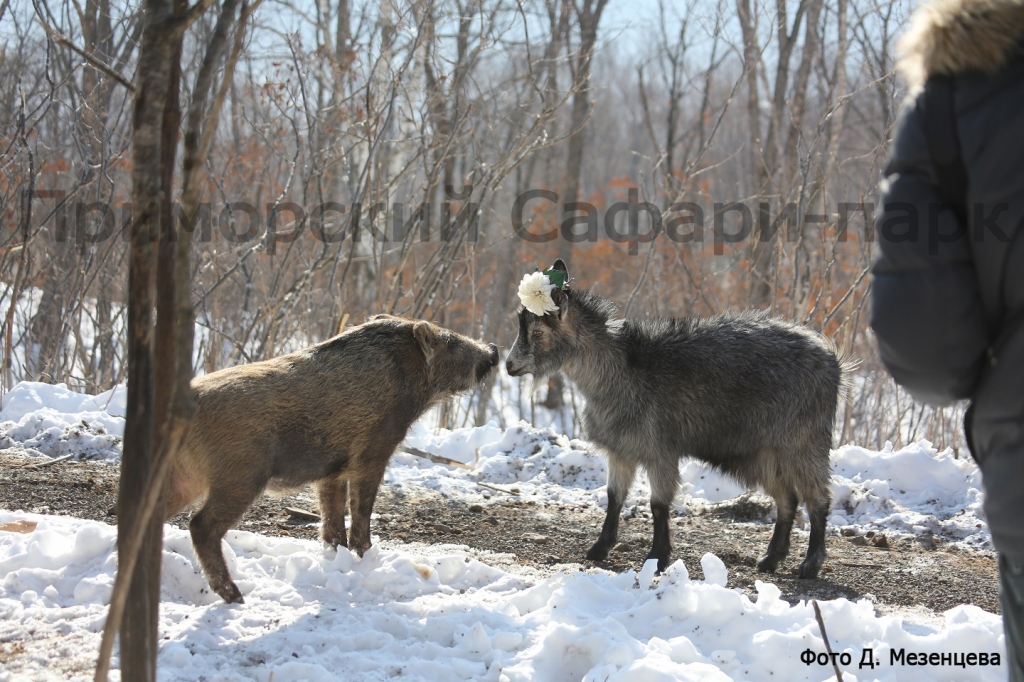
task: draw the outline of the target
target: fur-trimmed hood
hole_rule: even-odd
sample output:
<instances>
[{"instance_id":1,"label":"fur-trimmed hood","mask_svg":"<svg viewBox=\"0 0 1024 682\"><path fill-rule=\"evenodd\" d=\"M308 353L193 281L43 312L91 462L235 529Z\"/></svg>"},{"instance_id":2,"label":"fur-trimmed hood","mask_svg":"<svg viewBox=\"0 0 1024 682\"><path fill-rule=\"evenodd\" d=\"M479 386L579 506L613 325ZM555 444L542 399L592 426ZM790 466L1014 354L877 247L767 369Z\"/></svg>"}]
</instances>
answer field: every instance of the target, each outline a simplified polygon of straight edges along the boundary
<instances>
[{"instance_id":1,"label":"fur-trimmed hood","mask_svg":"<svg viewBox=\"0 0 1024 682\"><path fill-rule=\"evenodd\" d=\"M909 30L901 39L898 46L900 57L898 69L912 87L922 85L930 75L951 75L973 71L992 73L1002 66L1024 31L1024 0L930 0L921 5L913 14Z\"/></svg>"}]
</instances>

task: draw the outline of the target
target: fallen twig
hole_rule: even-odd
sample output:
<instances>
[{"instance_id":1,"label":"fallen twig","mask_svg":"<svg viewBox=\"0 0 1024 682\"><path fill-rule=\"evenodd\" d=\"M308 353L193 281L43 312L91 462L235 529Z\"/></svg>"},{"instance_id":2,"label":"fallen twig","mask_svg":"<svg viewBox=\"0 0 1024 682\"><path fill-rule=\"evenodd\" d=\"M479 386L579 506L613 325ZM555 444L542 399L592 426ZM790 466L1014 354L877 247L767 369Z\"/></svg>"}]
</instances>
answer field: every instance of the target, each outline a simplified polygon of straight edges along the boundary
<instances>
[{"instance_id":1,"label":"fallen twig","mask_svg":"<svg viewBox=\"0 0 1024 682\"><path fill-rule=\"evenodd\" d=\"M477 482L477 485L486 488L500 492L515 496L519 496L521 494L518 492L514 492L500 488L487 484L481 482Z\"/></svg>"},{"instance_id":2,"label":"fallen twig","mask_svg":"<svg viewBox=\"0 0 1024 682\"><path fill-rule=\"evenodd\" d=\"M68 454L57 458L47 460L39 463L28 465L25 469L38 469L47 467L63 461L70 460L73 456L73 454Z\"/></svg>"},{"instance_id":3,"label":"fallen twig","mask_svg":"<svg viewBox=\"0 0 1024 682\"><path fill-rule=\"evenodd\" d=\"M426 459L438 464L442 464L470 470L474 470L474 467L446 457L438 455L410 446L400 444L399 449L409 454Z\"/></svg>"},{"instance_id":4,"label":"fallen twig","mask_svg":"<svg viewBox=\"0 0 1024 682\"><path fill-rule=\"evenodd\" d=\"M823 619L817 600L812 600L813 608L815 613L815 617L821 633L826 650L831 660L836 674L837 682L843 682L843 676L836 660L836 656L834 655L827 636Z\"/></svg>"}]
</instances>

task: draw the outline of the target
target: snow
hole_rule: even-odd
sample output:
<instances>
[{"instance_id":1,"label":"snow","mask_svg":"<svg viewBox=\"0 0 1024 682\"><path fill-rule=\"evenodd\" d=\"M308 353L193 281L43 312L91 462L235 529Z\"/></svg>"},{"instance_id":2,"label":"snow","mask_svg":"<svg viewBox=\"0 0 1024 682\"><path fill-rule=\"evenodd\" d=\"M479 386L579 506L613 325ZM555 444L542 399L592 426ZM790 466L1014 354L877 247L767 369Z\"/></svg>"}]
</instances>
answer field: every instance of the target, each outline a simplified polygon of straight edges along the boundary
<instances>
[{"instance_id":1,"label":"snow","mask_svg":"<svg viewBox=\"0 0 1024 682\"><path fill-rule=\"evenodd\" d=\"M52 385L36 382L20 382L0 399L0 450L11 449L54 457L71 454L76 459L119 459L126 404L126 390L122 385L94 397L69 390L65 384Z\"/></svg>"},{"instance_id":2,"label":"snow","mask_svg":"<svg viewBox=\"0 0 1024 682\"><path fill-rule=\"evenodd\" d=\"M494 425L437 432L421 422L414 425L406 440L409 445L474 466L473 471L441 465L401 452L394 456L386 478L387 484L428 488L449 496L484 504L495 497L491 490L477 485L477 481L519 493L520 497L545 503L607 506L605 460L584 441L566 438L550 429L538 429L524 422L503 431ZM879 453L849 444L832 451L833 481L833 509L829 525L834 532L847 528L860 536L871 531L901 535L940 534L964 548L992 549L983 514L981 474L973 460L956 459L950 450L939 453L925 440L894 451L890 448ZM694 460L680 463L681 489L675 501L676 513L730 501L749 491L742 485ZM650 488L647 478L640 474L627 500L627 507L649 504ZM761 494L754 496L769 505L772 500Z\"/></svg>"},{"instance_id":3,"label":"snow","mask_svg":"<svg viewBox=\"0 0 1024 682\"><path fill-rule=\"evenodd\" d=\"M605 460L588 443L522 422L505 429L493 425L442 431L429 427L425 418L412 426L406 444L473 466L472 470L451 467L398 451L392 459L385 481L386 485L427 488L448 496L482 504L494 499L495 491L478 484L483 483L541 503L607 506ZM925 440L894 450L890 446L879 453L849 444L833 451L833 508L829 528L862 535L870 531L902 535L939 534L965 548L992 549L983 514L981 474L973 460L955 458L950 450L939 453ZM22 382L3 396L0 411L0 450L55 457L71 454L77 459L119 460L126 398L123 386L94 397L77 393L62 385ZM675 501L676 513L731 501L748 492L745 487L696 461L686 460L680 463L681 490ZM627 507L648 504L651 486L642 473L627 500ZM772 500L758 493L755 497L769 506Z\"/></svg>"},{"instance_id":4,"label":"snow","mask_svg":"<svg viewBox=\"0 0 1024 682\"><path fill-rule=\"evenodd\" d=\"M833 456L833 515L829 522L835 526L852 526L859 530L886 528L917 534L931 532L961 540L961 546L992 548L982 509L983 496L980 471L973 460L956 459L950 450L939 453L925 440L894 451L890 448L877 452L854 446L841 447Z\"/></svg>"},{"instance_id":5,"label":"snow","mask_svg":"<svg viewBox=\"0 0 1024 682\"><path fill-rule=\"evenodd\" d=\"M230 531L223 542L228 567L246 598L245 605L225 605L208 590L185 530L165 527L159 680L375 680L391 677L413 680L779 680L825 680L834 676L831 666L804 665L800 653L825 651L811 605L785 603L776 585L759 581L755 600L730 587L727 565L710 553L700 559L705 581L690 580L681 560L659 578L651 561L637 573L610 574L596 569L542 578L497 556L457 546L382 546L378 540L362 559L343 549L327 549L316 542ZM116 568L115 528L97 522L0 510L0 682L27 679L85 679L90 676ZM546 504L606 505L604 459L585 442L524 423L437 431L421 421L411 428L406 444L470 465L471 470L437 463L399 451L393 457L384 485L410 490L429 489L467 504L490 504L513 496ZM832 451L834 502L829 532L937 534L970 549L990 548L981 508L981 477L975 464L921 442L877 452L850 445ZM923 653L1003 653L1002 619L971 605L958 606L923 626L896 615L877 615L870 601L819 601L835 653L849 653L854 663L843 668L845 679L907 679L907 668L889 664L889 650ZM127 399L122 386L95 398L47 384L23 382L4 396L0 405L0 449L25 455L117 461ZM696 462L684 461L676 513L728 503L747 490ZM915 666L913 679L1004 680L1002 666ZM626 504L646 506L651 488L641 474ZM868 647L882 663L874 669L856 667Z\"/></svg>"},{"instance_id":6,"label":"snow","mask_svg":"<svg viewBox=\"0 0 1024 682\"><path fill-rule=\"evenodd\" d=\"M772 583L758 582L756 600L728 587L727 569L718 558L707 554L701 561L707 580L691 580L683 561L677 561L655 582L653 560L641 572L560 574L536 583L446 548L391 548L376 543L362 559L342 548L326 549L317 542L231 531L224 540L228 563L247 603L227 606L208 591L186 532L165 526L158 680L360 681L392 677L416 681L472 680L554 682L584 680L825 680L833 677L832 666L805 665L799 657L804 651L825 652L811 604L789 605ZM18 673L0 672L0 679L88 679L116 567L115 528L98 522L0 511L0 527L24 520L38 524L32 532L0 532L0 641L22 640L25 648ZM844 667L845 679L905 680L907 669L890 663L890 650L923 653L1004 653L1001 619L969 604L946 611L942 627L923 632L894 616L876 616L870 601L835 600L819 602L834 652L849 654L854 664ZM913 669L915 679L1004 680L1003 667L923 666ZM882 662L872 672L855 667L866 647Z\"/></svg>"}]
</instances>

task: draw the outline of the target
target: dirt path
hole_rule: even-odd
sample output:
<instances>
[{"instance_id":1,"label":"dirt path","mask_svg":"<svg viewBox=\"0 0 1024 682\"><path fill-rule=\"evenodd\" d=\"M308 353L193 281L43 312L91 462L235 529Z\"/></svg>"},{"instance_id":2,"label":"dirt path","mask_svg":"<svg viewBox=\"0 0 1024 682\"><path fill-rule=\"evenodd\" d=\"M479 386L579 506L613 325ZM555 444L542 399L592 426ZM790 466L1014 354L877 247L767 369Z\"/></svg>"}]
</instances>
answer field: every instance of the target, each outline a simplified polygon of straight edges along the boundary
<instances>
[{"instance_id":1,"label":"dirt path","mask_svg":"<svg viewBox=\"0 0 1024 682\"><path fill-rule=\"evenodd\" d=\"M913 540L828 536L829 557L818 580L801 581L791 574L807 547L807 532L795 528L791 556L772 580L791 603L808 598L871 598L880 613L908 607L940 612L961 604L973 604L993 613L999 613L996 560L994 553L961 550L935 536ZM429 491L403 492L384 487L378 497L372 531L388 546L423 543L465 545L471 551L500 553L507 564L518 564L537 575L593 568L581 558L596 538L603 518L602 509L536 504L505 495L484 507L470 506ZM0 455L0 509L56 514L116 523L108 513L116 502L118 465L66 461L42 468L25 468L38 460ZM729 584L755 596L754 581L766 577L755 570L756 559L767 545L773 526L760 520L767 510L747 501L708 512L672 520L674 558L683 558L692 578L703 578L699 560L706 551L716 554L729 568ZM239 528L265 534L316 538L317 524L290 519L285 507L314 508L308 490L285 498L262 497L245 516ZM610 571L639 570L649 548L651 525L649 514L639 509L634 517L622 520L619 545L607 561L596 565ZM187 516L179 515L171 523L187 528Z\"/></svg>"}]
</instances>

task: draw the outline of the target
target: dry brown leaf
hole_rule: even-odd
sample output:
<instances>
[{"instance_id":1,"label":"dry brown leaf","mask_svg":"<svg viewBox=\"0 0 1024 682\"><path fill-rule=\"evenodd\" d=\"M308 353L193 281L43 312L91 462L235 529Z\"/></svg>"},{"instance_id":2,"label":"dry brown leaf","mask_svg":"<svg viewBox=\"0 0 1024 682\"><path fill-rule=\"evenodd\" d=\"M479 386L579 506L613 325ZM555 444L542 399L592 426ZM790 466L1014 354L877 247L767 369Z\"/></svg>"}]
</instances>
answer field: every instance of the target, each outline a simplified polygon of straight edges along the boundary
<instances>
[{"instance_id":1,"label":"dry brown leaf","mask_svg":"<svg viewBox=\"0 0 1024 682\"><path fill-rule=\"evenodd\" d=\"M21 520L1 525L0 526L0 531L4 531L25 534L32 533L35 529L38 523L36 522Z\"/></svg>"}]
</instances>

